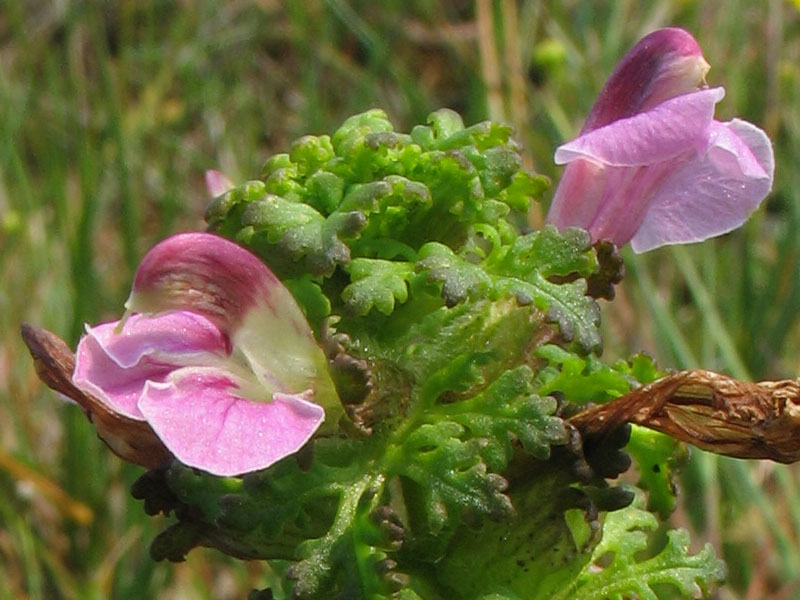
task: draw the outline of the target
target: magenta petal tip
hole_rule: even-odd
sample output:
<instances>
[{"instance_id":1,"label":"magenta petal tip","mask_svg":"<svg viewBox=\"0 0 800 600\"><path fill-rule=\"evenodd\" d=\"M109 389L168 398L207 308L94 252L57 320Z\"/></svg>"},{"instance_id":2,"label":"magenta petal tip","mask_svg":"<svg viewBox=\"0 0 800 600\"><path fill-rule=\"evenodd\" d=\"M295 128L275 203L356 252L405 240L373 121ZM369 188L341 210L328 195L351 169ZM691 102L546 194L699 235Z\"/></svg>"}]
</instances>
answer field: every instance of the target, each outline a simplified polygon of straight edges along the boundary
<instances>
[{"instance_id":1,"label":"magenta petal tip","mask_svg":"<svg viewBox=\"0 0 800 600\"><path fill-rule=\"evenodd\" d=\"M175 235L162 241L150 250L141 262L136 274L131 295L126 306L129 310L150 313L172 310L194 310L210 319L228 333L235 328L246 312L256 305L259 300L269 297L271 290L283 286L260 259L231 241L209 233L194 232Z\"/></svg>"},{"instance_id":2,"label":"magenta petal tip","mask_svg":"<svg viewBox=\"0 0 800 600\"><path fill-rule=\"evenodd\" d=\"M617 65L603 88L588 117L581 132L586 133L615 121L647 110L669 98L698 89L703 82L709 67L697 42L689 32L680 28L670 27L656 30L640 40Z\"/></svg>"}]
</instances>

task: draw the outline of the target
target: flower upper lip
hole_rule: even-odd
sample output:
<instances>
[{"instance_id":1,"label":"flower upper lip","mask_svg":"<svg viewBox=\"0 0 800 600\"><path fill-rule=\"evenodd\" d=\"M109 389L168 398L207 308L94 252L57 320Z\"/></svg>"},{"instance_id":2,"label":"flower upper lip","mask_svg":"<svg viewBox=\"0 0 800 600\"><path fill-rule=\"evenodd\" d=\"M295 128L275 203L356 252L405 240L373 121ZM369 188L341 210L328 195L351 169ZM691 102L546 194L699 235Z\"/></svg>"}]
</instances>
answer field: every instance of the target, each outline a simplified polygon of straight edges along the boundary
<instances>
[{"instance_id":1,"label":"flower upper lip","mask_svg":"<svg viewBox=\"0 0 800 600\"><path fill-rule=\"evenodd\" d=\"M644 37L617 65L601 91L581 131L583 134L618 120L647 110L669 98L706 86L705 77L711 67L702 54L700 46L690 33L680 28L669 27L657 30Z\"/></svg>"}]
</instances>

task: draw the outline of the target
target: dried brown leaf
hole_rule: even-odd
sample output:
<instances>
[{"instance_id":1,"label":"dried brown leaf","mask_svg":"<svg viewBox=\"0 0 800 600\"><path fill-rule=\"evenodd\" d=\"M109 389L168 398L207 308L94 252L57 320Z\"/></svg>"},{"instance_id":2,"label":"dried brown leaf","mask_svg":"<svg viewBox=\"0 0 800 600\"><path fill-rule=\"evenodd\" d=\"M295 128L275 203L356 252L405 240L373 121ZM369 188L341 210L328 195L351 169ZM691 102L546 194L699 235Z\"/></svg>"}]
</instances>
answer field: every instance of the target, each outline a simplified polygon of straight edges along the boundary
<instances>
[{"instance_id":1,"label":"dried brown leaf","mask_svg":"<svg viewBox=\"0 0 800 600\"><path fill-rule=\"evenodd\" d=\"M78 389L72 381L75 360L73 353L66 343L53 333L41 328L24 323L21 328L22 336L31 353L38 376L48 387L69 397L82 407L90 422L95 425L98 435L115 454L128 461L151 469L163 466L172 459L172 455L157 436L148 423L126 417L112 411L98 399Z\"/></svg>"}]
</instances>

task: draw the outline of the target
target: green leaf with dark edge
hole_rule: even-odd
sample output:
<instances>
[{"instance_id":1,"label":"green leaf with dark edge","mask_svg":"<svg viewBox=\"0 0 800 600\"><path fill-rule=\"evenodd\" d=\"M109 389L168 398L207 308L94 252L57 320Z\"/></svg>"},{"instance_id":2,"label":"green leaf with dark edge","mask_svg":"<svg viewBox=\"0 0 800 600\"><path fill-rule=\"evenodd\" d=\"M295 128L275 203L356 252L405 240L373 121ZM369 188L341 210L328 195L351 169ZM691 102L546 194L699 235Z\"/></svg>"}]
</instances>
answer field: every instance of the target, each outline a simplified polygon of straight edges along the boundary
<instances>
[{"instance_id":1,"label":"green leaf with dark edge","mask_svg":"<svg viewBox=\"0 0 800 600\"><path fill-rule=\"evenodd\" d=\"M584 249L573 240L563 238L546 229L544 233L536 232L518 237L507 251L487 258L486 270L495 277L494 288L496 292L512 293L530 298L539 309L545 311L551 321L558 324L565 339L575 342L583 353L599 351L602 345L599 329L599 309L594 300L586 296L586 282L582 279L560 285L549 282L542 271L548 272L548 267L543 267L540 261L547 260L542 254L552 253L554 243L561 244L561 252L571 258L558 264L559 269L588 270L588 261L594 260L590 251Z\"/></svg>"},{"instance_id":2,"label":"green leaf with dark edge","mask_svg":"<svg viewBox=\"0 0 800 600\"><path fill-rule=\"evenodd\" d=\"M446 150L466 146L475 146L481 150L508 143L512 131L509 126L486 121L465 128L462 120L459 114L449 109L442 109L430 114L428 120L429 126L417 126L412 129L411 136L413 140L425 149L431 149Z\"/></svg>"},{"instance_id":3,"label":"green leaf with dark edge","mask_svg":"<svg viewBox=\"0 0 800 600\"><path fill-rule=\"evenodd\" d=\"M550 224L539 231L520 236L504 257L503 271L512 272L518 265L536 265L544 277L576 273L582 276L589 276L597 270L598 262L591 245L591 240L587 232L573 228L560 232Z\"/></svg>"},{"instance_id":4,"label":"green leaf with dark edge","mask_svg":"<svg viewBox=\"0 0 800 600\"><path fill-rule=\"evenodd\" d=\"M230 477L216 477L187 467L176 461L165 471L165 482L169 488L182 503L192 505L196 511L200 511L203 519L212 522L219 516L220 512L218 501L221 496L238 492L242 487L242 479Z\"/></svg>"},{"instance_id":5,"label":"green leaf with dark edge","mask_svg":"<svg viewBox=\"0 0 800 600\"><path fill-rule=\"evenodd\" d=\"M443 244L432 242L427 244L420 249L417 269L426 274L431 281L442 283L442 295L447 305L452 306L464 301L469 297L478 298L486 296L492 282L490 277L480 266L462 259L458 256L448 247Z\"/></svg>"},{"instance_id":6,"label":"green leaf with dark edge","mask_svg":"<svg viewBox=\"0 0 800 600\"><path fill-rule=\"evenodd\" d=\"M485 300L461 304L451 308L444 307L437 296L432 297L438 303L424 307L429 312L422 312L419 305L426 298L418 292L415 298L397 308L383 326L364 330L361 320L342 318L336 328L351 335L347 351L358 359L364 356L366 350L370 350L370 359L376 366L383 365L401 375L387 380L396 383L404 379L412 387L404 397L391 396L387 401L395 403L399 400L405 400L401 405L394 404L393 414L403 416L409 427L414 423L417 415L422 415L438 402L463 400L476 393L507 369L515 367L531 346L533 337L545 327L542 313L529 306L520 306L515 299L505 299L492 302ZM396 424L390 429L397 431Z\"/></svg>"},{"instance_id":7,"label":"green leaf with dark edge","mask_svg":"<svg viewBox=\"0 0 800 600\"><path fill-rule=\"evenodd\" d=\"M571 583L588 565L592 550L601 537L599 507L585 490L606 488L605 501L616 508L627 505L634 496L624 488L609 488L601 478L591 472L578 476L575 448L558 446L547 461L537 460L524 453L517 453L507 472L509 484L508 494L516 513L501 521L485 521L478 527L466 522L450 537L447 549L437 561L435 570L418 573L409 567L409 572L426 581L436 581L436 598L462 598L466 600L494 597L533 600L549 600ZM409 560L427 551L423 540L418 544L410 544L397 555L403 559L407 551Z\"/></svg>"},{"instance_id":8,"label":"green leaf with dark edge","mask_svg":"<svg viewBox=\"0 0 800 600\"><path fill-rule=\"evenodd\" d=\"M365 215L366 223L359 236L351 245L356 255L367 256L370 248L375 248L375 240L391 240L402 243L413 250L419 245L419 225L428 217L433 206L433 201L430 190L424 182L415 181L398 175L389 175L380 180L353 186L349 189L340 206L339 211L358 211Z\"/></svg>"},{"instance_id":9,"label":"green leaf with dark edge","mask_svg":"<svg viewBox=\"0 0 800 600\"><path fill-rule=\"evenodd\" d=\"M545 177L540 175L535 175L525 171L518 171L513 177L510 185L499 194L499 199L510 206L513 209L520 212L527 212L530 207L531 200L540 198L543 193L549 188L550 184L549 180Z\"/></svg>"},{"instance_id":10,"label":"green leaf with dark edge","mask_svg":"<svg viewBox=\"0 0 800 600\"><path fill-rule=\"evenodd\" d=\"M350 311L355 314L361 316L365 315L374 307L383 314L388 315L394 310L395 302L404 303L408 297L407 281L413 271L413 266L404 262L360 258L354 260L348 265L347 269L352 281L342 292L342 298Z\"/></svg>"},{"instance_id":11,"label":"green leaf with dark edge","mask_svg":"<svg viewBox=\"0 0 800 600\"><path fill-rule=\"evenodd\" d=\"M539 385L537 392L541 394L562 393L567 400L581 403L589 401L604 402L623 394L634 388L651 382L663 376L650 357L644 354L635 355L628 361L618 361L612 368L591 357L580 357L554 345L547 345L537 349L535 353L537 357L548 361L548 366L540 370L537 379ZM665 518L674 510L676 498L675 470L686 460L687 450L685 446L669 437L650 430L634 426L626 449L636 462L640 477L637 485L648 492L648 509Z\"/></svg>"},{"instance_id":12,"label":"green leaf with dark edge","mask_svg":"<svg viewBox=\"0 0 800 600\"><path fill-rule=\"evenodd\" d=\"M341 592L360 598L373 598L379 592L389 594L405 581L402 574L395 571L388 557L402 540L402 530L392 525L398 522L380 508L383 496L383 475L370 473L369 462L374 446L332 439L318 442L315 459L309 469L302 469L291 456L267 470L245 476L243 480L225 479L223 488L206 485L219 479L177 465L168 480L171 492L187 503L176 510L181 520L178 525L165 531L154 543L153 556L179 561L192 546L209 545L239 557L289 561L280 589L291 590L294 598L332 597ZM348 458L354 454L362 460L354 462Z\"/></svg>"},{"instance_id":13,"label":"green leaf with dark edge","mask_svg":"<svg viewBox=\"0 0 800 600\"><path fill-rule=\"evenodd\" d=\"M599 352L603 346L599 331L599 309L592 299L585 295L586 288L584 280L559 286L552 284L537 273L532 273L529 277L530 281L520 281L510 277L503 280L500 288L503 292L510 293L522 298L531 298L538 309L546 312L548 321L558 325L563 339L573 342L582 353Z\"/></svg>"},{"instance_id":14,"label":"green leaf with dark edge","mask_svg":"<svg viewBox=\"0 0 800 600\"><path fill-rule=\"evenodd\" d=\"M411 136L414 141L425 149L430 149L435 148L437 144L452 138L464 130L464 124L460 115L455 111L448 109L441 109L430 114L427 119L428 125L417 125L412 129Z\"/></svg>"},{"instance_id":15,"label":"green leaf with dark edge","mask_svg":"<svg viewBox=\"0 0 800 600\"><path fill-rule=\"evenodd\" d=\"M441 415L467 428L473 437L484 439L486 444L480 452L491 471L503 472L514 454L514 441L519 442L526 452L539 459L549 458L551 446L566 444L567 434L562 419L552 416L556 408L555 400L550 397L540 397L533 394L533 372L528 366L521 366L505 372L482 392L462 401L439 405L430 414L433 419Z\"/></svg>"},{"instance_id":16,"label":"green leaf with dark edge","mask_svg":"<svg viewBox=\"0 0 800 600\"><path fill-rule=\"evenodd\" d=\"M326 218L308 205L292 202L275 195L268 194L256 201L250 202L241 215L241 223L244 228L250 228L254 235L262 235L264 240L295 262L304 257L306 268L311 275L330 275L337 265L349 263L351 251L341 238L354 237L364 225L363 215L357 212L335 213Z\"/></svg>"},{"instance_id":17,"label":"green leaf with dark edge","mask_svg":"<svg viewBox=\"0 0 800 600\"><path fill-rule=\"evenodd\" d=\"M510 515L513 509L507 496L503 494L507 482L499 475L488 472L487 467L481 456L483 441L465 435L465 428L454 421L438 421L417 426L401 443L387 449L386 465L389 473L395 474L414 482L424 498L422 503L425 511L425 528L434 535L464 518L465 514L474 519L488 518L497 519Z\"/></svg>"},{"instance_id":18,"label":"green leaf with dark edge","mask_svg":"<svg viewBox=\"0 0 800 600\"><path fill-rule=\"evenodd\" d=\"M261 181L249 181L231 189L215 199L207 206L205 213L205 219L209 225L209 230L224 236L232 238L236 237L242 226L241 221L241 215L248 204L261 198L266 192L266 185Z\"/></svg>"},{"instance_id":19,"label":"green leaf with dark edge","mask_svg":"<svg viewBox=\"0 0 800 600\"><path fill-rule=\"evenodd\" d=\"M303 184L300 174L300 167L292 161L288 154L278 154L269 159L262 170L262 178L264 182L264 192L281 197L290 202L301 203L303 199Z\"/></svg>"},{"instance_id":20,"label":"green leaf with dark edge","mask_svg":"<svg viewBox=\"0 0 800 600\"><path fill-rule=\"evenodd\" d=\"M562 251L573 258L568 262L562 262L559 268L567 270L586 269L592 264L591 251L586 244L579 246L549 231L545 234L535 233L518 237L510 247L491 250L484 262L476 264L460 256L442 244L429 243L420 250L419 267L431 280L441 282L443 297L449 306L465 300L469 296L479 298L488 295L507 295L527 299L548 315L550 320L558 324L565 339L574 340L583 353L600 349L601 344L599 329L599 309L593 300L585 295L585 280L579 280L562 285L550 283L536 266L542 252L546 256L553 251L555 240L560 240ZM495 238L491 243L496 247L499 241Z\"/></svg>"},{"instance_id":21,"label":"green leaf with dark edge","mask_svg":"<svg viewBox=\"0 0 800 600\"><path fill-rule=\"evenodd\" d=\"M329 215L339 207L343 199L345 183L343 178L329 171L319 170L307 179L304 189L303 201L318 211L325 216Z\"/></svg>"},{"instance_id":22,"label":"green leaf with dark edge","mask_svg":"<svg viewBox=\"0 0 800 600\"><path fill-rule=\"evenodd\" d=\"M607 366L592 355L581 357L558 346L550 344L535 349L535 357L548 361L546 366L537 373L537 390L539 394L549 394L560 392L569 401L579 403L608 401L627 392L638 383L626 369L617 369Z\"/></svg>"},{"instance_id":23,"label":"green leaf with dark edge","mask_svg":"<svg viewBox=\"0 0 800 600\"><path fill-rule=\"evenodd\" d=\"M212 228L254 249L282 276L300 277L303 273L290 265L305 256L304 266L314 274L330 275L336 264L347 264L347 245L351 256L382 257L402 250L406 259L428 238L452 243L462 241L471 222L495 223L507 215L506 186L510 186L512 202L519 210L526 206L532 194L540 194L544 180L519 171L518 148L510 142L507 128L486 123L464 130L458 116L445 110L431 117L439 142L454 135L451 142L431 144L425 152L409 136L395 135L382 111L371 111L347 120L329 143L326 136L307 136L297 141L290 154L279 154L266 162L260 199L251 190L246 199L218 201L208 215ZM373 166L364 167L369 174L366 180L353 174L353 151ZM328 227L322 227L320 218L326 215ZM336 240L351 236L344 246ZM388 246L397 248L391 253L381 250ZM501 230L510 226L500 222ZM463 130L466 137L455 135ZM296 208L298 215L289 215Z\"/></svg>"},{"instance_id":24,"label":"green leaf with dark edge","mask_svg":"<svg viewBox=\"0 0 800 600\"><path fill-rule=\"evenodd\" d=\"M643 510L644 501L643 494L639 493L633 505L625 509L608 514L603 525L603 537L592 553L591 561L573 583L558 594L553 596L553 600L620 600L633 597L645 600L658 600L657 587L665 585L672 586L683 598L699 598L707 595L712 585L721 583L725 577L726 570L723 562L715 557L712 547L708 543L698 554L690 554L688 533L681 529L668 531L666 545L657 551L651 550L652 534L658 527L658 520L653 514Z\"/></svg>"},{"instance_id":25,"label":"green leaf with dark edge","mask_svg":"<svg viewBox=\"0 0 800 600\"><path fill-rule=\"evenodd\" d=\"M392 592L392 578L385 578L380 566L387 558L386 552L379 547L382 536L369 517L379 505L382 483L382 476L375 477L365 474L361 480L350 482L348 486L342 488L338 509L330 530L322 537L305 541L298 546L300 560L291 566L286 573L287 580L291 582L292 597L299 600L328 597L375 598Z\"/></svg>"},{"instance_id":26,"label":"green leaf with dark edge","mask_svg":"<svg viewBox=\"0 0 800 600\"><path fill-rule=\"evenodd\" d=\"M362 144L365 136L372 133L393 132L393 127L385 112L379 109L372 109L363 113L348 117L334 134L332 138L333 147L337 156L344 157L357 146Z\"/></svg>"},{"instance_id":27,"label":"green leaf with dark edge","mask_svg":"<svg viewBox=\"0 0 800 600\"><path fill-rule=\"evenodd\" d=\"M320 136L306 135L295 141L292 145L289 154L289 158L292 163L299 166L298 172L298 176L304 178L313 174L335 157L333 145L329 136L325 135Z\"/></svg>"},{"instance_id":28,"label":"green leaf with dark edge","mask_svg":"<svg viewBox=\"0 0 800 600\"><path fill-rule=\"evenodd\" d=\"M495 196L505 189L510 186L514 177L521 167L522 160L517 149L504 145L498 145L481 151L473 146L469 146L461 151L476 168L480 176L480 180L485 194L489 197Z\"/></svg>"}]
</instances>

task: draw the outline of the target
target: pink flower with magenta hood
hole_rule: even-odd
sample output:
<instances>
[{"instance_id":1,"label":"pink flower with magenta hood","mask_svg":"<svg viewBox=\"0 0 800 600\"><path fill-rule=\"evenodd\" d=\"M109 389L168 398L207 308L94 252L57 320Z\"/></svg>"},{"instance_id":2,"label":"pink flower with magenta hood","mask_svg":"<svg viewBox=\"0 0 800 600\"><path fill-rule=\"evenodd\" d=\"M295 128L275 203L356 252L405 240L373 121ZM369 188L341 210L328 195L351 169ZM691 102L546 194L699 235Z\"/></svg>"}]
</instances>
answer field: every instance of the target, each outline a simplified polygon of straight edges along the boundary
<instances>
[{"instance_id":1,"label":"pink flower with magenta hood","mask_svg":"<svg viewBox=\"0 0 800 600\"><path fill-rule=\"evenodd\" d=\"M323 353L292 295L257 257L228 240L204 232L175 235L153 247L139 266L123 320L90 327L78 345L73 382L77 388L101 401L108 409L129 419L145 421L172 454L183 463L219 475L236 475L267 467L302 447L326 419L336 420L340 407Z\"/></svg>"},{"instance_id":2,"label":"pink flower with magenta hood","mask_svg":"<svg viewBox=\"0 0 800 600\"><path fill-rule=\"evenodd\" d=\"M708 66L696 41L687 31L670 27L648 34L621 60L604 87L578 137L556 149L555 163L567 164L546 220L560 228L579 227L589 231L593 240L607 239L620 246L630 242L634 251L642 252L667 244L696 242L734 230L755 210L772 187L774 160L771 144L765 133L754 125L738 119L723 123L713 119L715 104L724 98L724 88L702 88Z\"/></svg>"}]
</instances>

